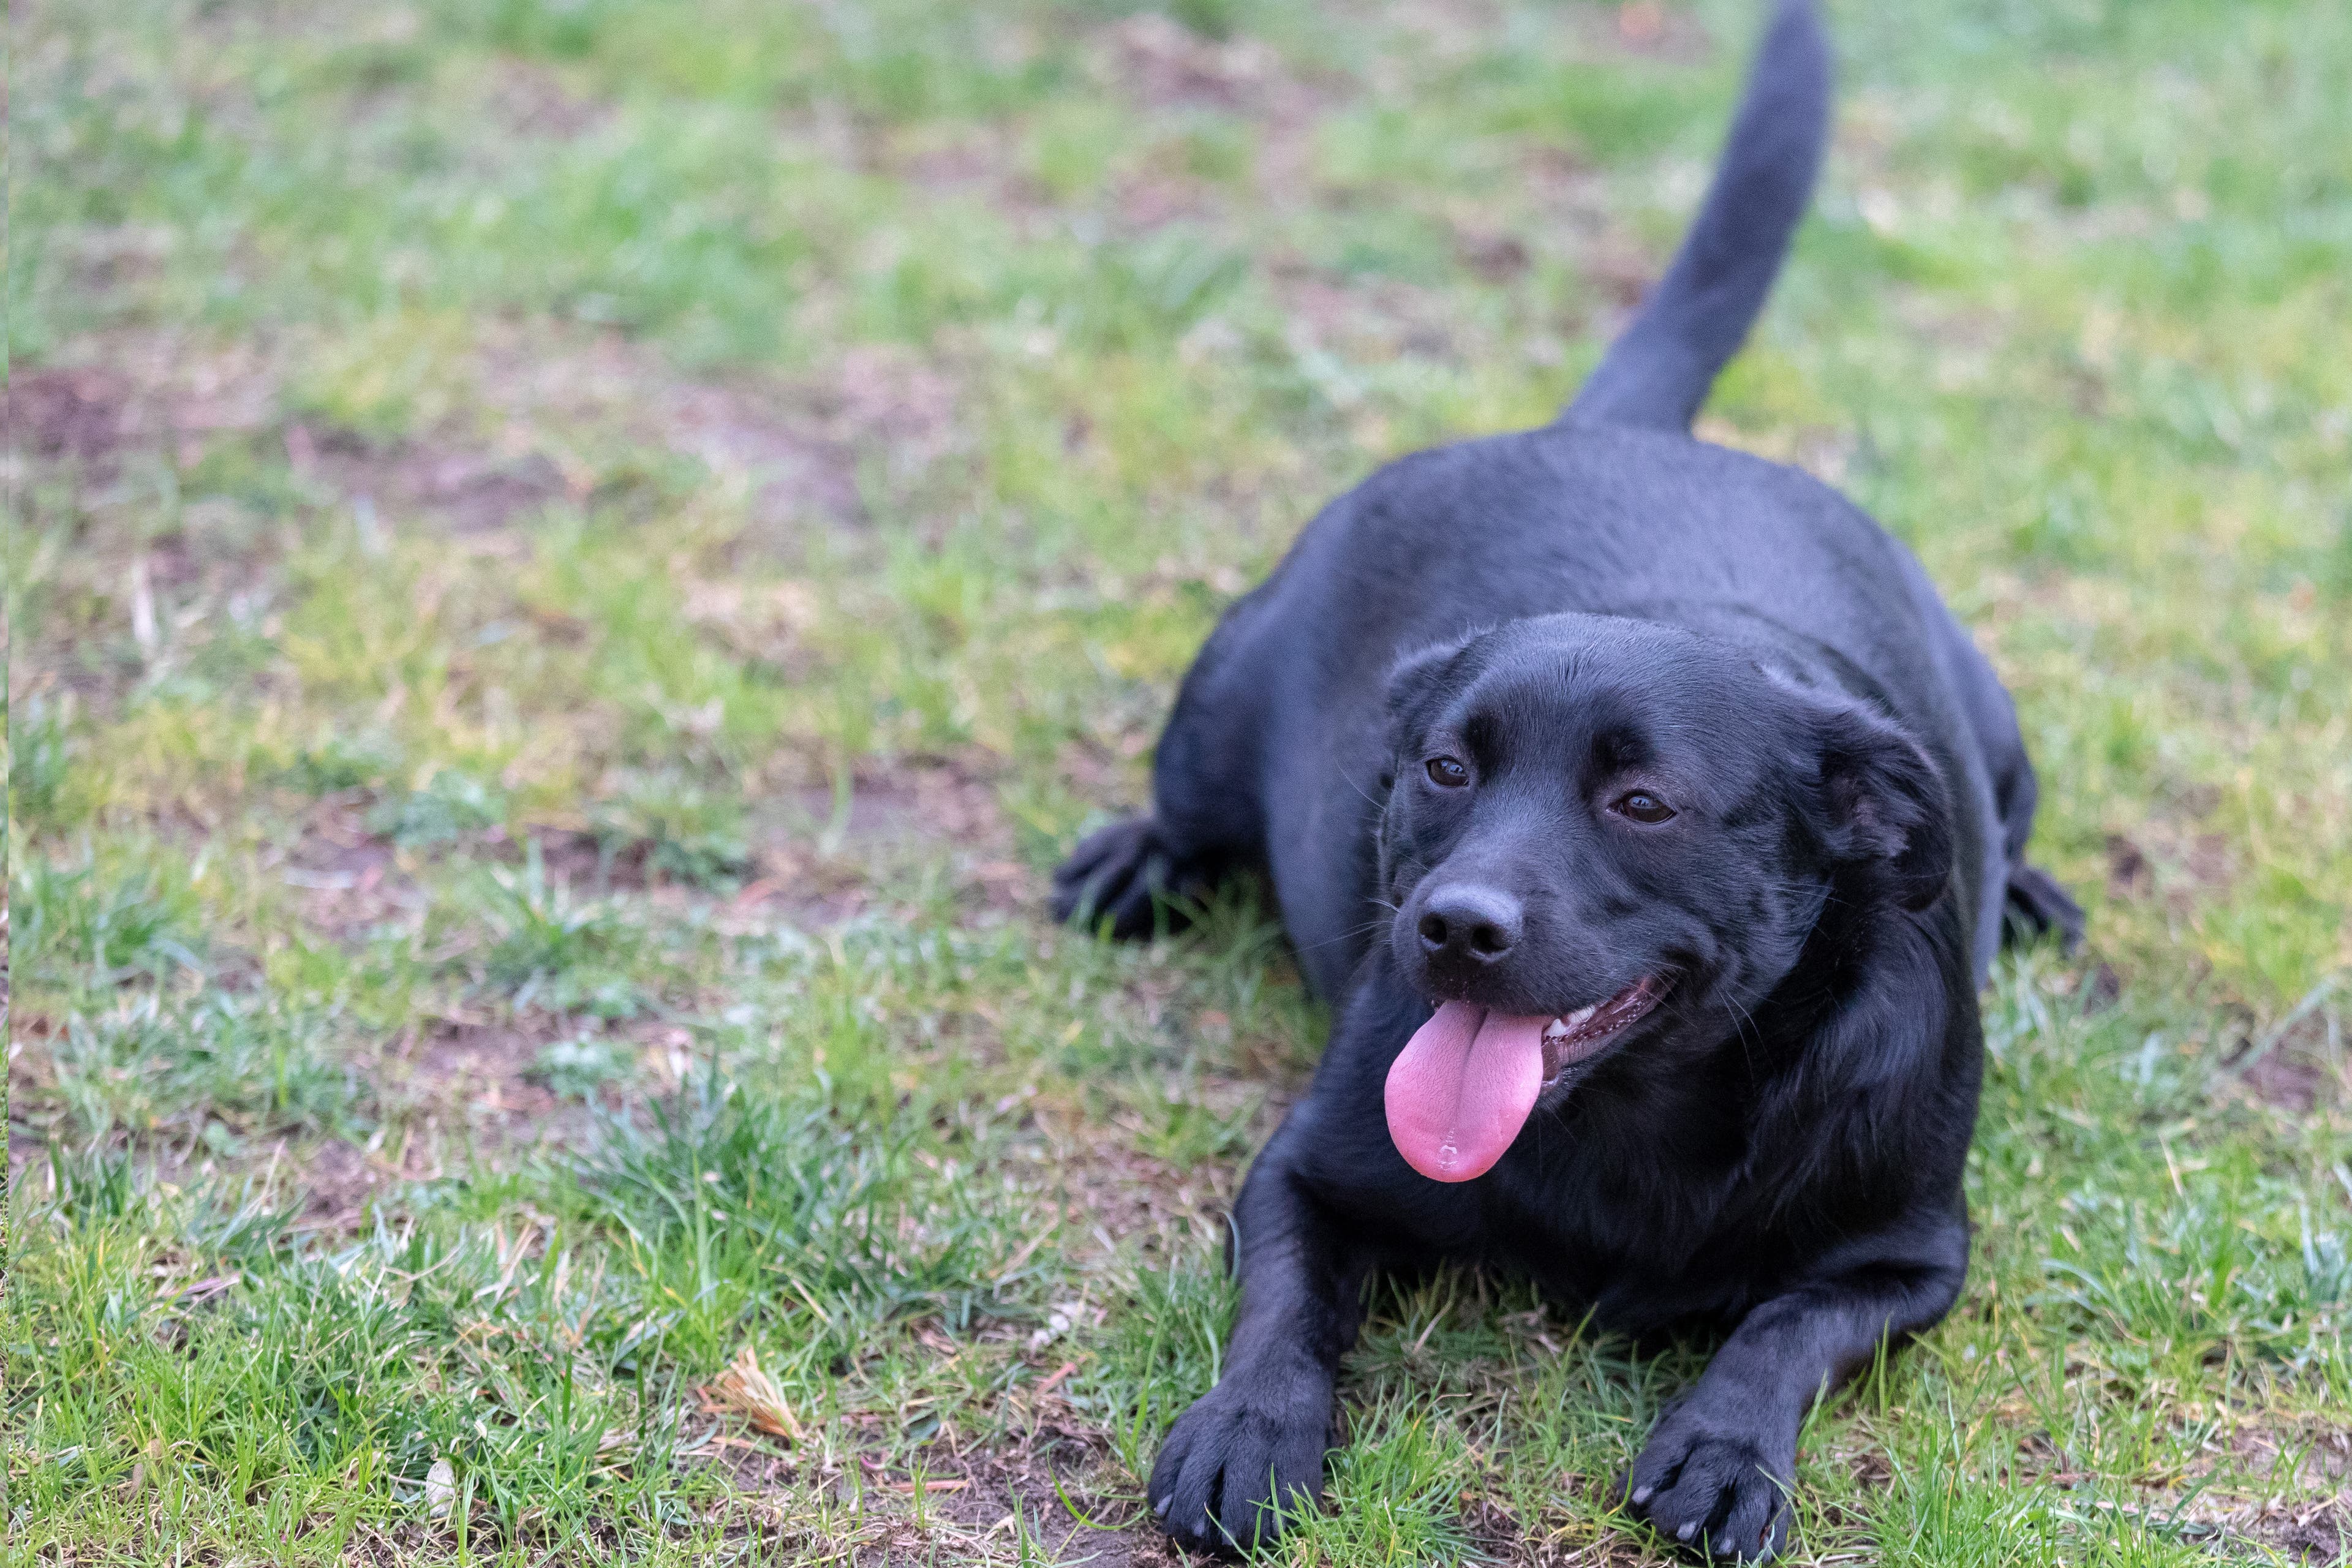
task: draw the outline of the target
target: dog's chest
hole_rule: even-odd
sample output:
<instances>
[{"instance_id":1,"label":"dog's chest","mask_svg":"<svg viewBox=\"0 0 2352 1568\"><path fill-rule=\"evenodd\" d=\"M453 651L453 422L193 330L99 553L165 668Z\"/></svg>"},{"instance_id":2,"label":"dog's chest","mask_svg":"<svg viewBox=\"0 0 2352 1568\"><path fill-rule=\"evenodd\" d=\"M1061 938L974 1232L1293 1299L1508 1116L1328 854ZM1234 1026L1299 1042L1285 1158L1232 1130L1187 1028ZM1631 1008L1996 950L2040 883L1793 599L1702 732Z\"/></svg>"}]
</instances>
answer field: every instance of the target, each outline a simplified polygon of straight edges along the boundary
<instances>
[{"instance_id":1,"label":"dog's chest","mask_svg":"<svg viewBox=\"0 0 2352 1568\"><path fill-rule=\"evenodd\" d=\"M1789 1240L1754 1220L1756 1205L1732 1172L1698 1169L1643 1181L1613 1180L1595 1171L1498 1183L1483 1205L1479 1254L1486 1267L1530 1278L1546 1295L1580 1311L1591 1308L1598 1326L1635 1332L1687 1320L1738 1314L1766 1294Z\"/></svg>"}]
</instances>

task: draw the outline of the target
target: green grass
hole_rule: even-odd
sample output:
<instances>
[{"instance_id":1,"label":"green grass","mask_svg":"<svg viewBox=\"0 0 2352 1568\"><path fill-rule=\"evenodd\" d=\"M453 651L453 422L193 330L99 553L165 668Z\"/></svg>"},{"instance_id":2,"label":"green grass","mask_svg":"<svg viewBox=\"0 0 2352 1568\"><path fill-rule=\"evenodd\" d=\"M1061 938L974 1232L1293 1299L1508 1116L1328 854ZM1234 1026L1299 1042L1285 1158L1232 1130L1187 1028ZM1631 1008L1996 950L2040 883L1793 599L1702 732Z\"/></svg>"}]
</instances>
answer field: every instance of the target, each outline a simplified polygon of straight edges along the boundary
<instances>
[{"instance_id":1,"label":"green grass","mask_svg":"<svg viewBox=\"0 0 2352 1568\"><path fill-rule=\"evenodd\" d=\"M1569 393L1695 203L1757 20L1751 4L1322 7L1292 1L687 3L47 4L22 12L12 42L11 1041L7 1549L30 1562L1163 1561L1137 1500L1160 1434L1214 1379L1227 1311L1219 1214L1325 1030L1260 906L1236 892L1183 938L1117 951L1041 923L1043 873L1089 824L1141 800L1155 729L1191 652L1321 501L1393 454L1544 417ZM1831 174L1767 321L1715 398L1706 432L1830 477L1912 543L2011 684L2046 784L2038 852L2091 906L2091 952L2007 960L1987 1001L1990 1068L1970 1182L1976 1265L1950 1321L1814 1413L1800 1474L1800 1559L1940 1565L2336 1559L2352 1533L2352 646L2351 13L2330 0L1900 0L1833 6L1845 78ZM1642 1357L1494 1280L1383 1290L1345 1384L1353 1440L1283 1562L1664 1561L1601 1496L1706 1347ZM795 1441L710 1392L747 1348L793 1415Z\"/></svg>"}]
</instances>

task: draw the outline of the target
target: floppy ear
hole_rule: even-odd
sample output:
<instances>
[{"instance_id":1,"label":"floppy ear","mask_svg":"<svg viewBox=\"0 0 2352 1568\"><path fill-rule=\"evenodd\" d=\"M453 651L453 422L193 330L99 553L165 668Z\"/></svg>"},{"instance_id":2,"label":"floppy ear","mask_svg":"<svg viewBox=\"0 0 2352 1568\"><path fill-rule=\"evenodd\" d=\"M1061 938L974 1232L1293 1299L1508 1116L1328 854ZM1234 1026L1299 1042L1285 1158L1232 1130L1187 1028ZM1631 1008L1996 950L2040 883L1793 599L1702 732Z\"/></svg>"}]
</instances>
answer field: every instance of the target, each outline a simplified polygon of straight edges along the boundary
<instances>
[{"instance_id":1,"label":"floppy ear","mask_svg":"<svg viewBox=\"0 0 2352 1568\"><path fill-rule=\"evenodd\" d=\"M1462 678L1461 663L1475 635L1460 639L1432 645L1401 657L1390 670L1385 688L1387 755L1380 779L1380 825L1377 836L1380 885L1387 889L1392 881L1391 831L1397 797L1391 793L1405 749L1427 725L1432 713Z\"/></svg>"},{"instance_id":2,"label":"floppy ear","mask_svg":"<svg viewBox=\"0 0 2352 1568\"><path fill-rule=\"evenodd\" d=\"M1923 910L1945 892L1953 865L1952 805L1941 777L1921 748L1892 722L1855 706L1825 711L1817 721L1822 802L1827 819L1826 836L1832 853L1844 862L1884 861L1895 897L1906 908Z\"/></svg>"},{"instance_id":3,"label":"floppy ear","mask_svg":"<svg viewBox=\"0 0 2352 1568\"><path fill-rule=\"evenodd\" d=\"M1391 669L1386 687L1386 705L1392 745L1423 722L1428 710L1457 674L1456 665L1474 639L1468 637L1433 645L1402 656Z\"/></svg>"}]
</instances>

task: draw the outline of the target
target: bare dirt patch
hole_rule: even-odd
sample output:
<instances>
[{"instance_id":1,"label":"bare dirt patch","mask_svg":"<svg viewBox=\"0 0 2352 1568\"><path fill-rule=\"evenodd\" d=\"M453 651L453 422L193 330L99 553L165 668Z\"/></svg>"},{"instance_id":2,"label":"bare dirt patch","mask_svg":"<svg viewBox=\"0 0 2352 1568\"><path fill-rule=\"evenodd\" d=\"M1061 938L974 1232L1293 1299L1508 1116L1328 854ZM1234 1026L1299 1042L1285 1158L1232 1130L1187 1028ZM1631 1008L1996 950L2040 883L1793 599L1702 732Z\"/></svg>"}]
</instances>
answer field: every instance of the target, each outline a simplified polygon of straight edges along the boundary
<instances>
[{"instance_id":1,"label":"bare dirt patch","mask_svg":"<svg viewBox=\"0 0 2352 1568\"><path fill-rule=\"evenodd\" d=\"M489 94L489 111L510 131L519 135L564 140L579 137L611 121L613 111L611 105L574 94L557 72L540 63L507 56L499 61L497 76Z\"/></svg>"},{"instance_id":2,"label":"bare dirt patch","mask_svg":"<svg viewBox=\"0 0 2352 1568\"><path fill-rule=\"evenodd\" d=\"M809 523L855 524L866 519L869 485L887 495L910 489L964 447L960 387L941 359L888 344L849 349L822 377L790 383L744 375L699 379L681 376L647 348L612 331L590 337L517 330L495 335L482 351L476 379L501 427L492 447L511 462L536 454L585 497L614 451L653 450L697 462L724 491L742 497L760 534Z\"/></svg>"},{"instance_id":3,"label":"bare dirt patch","mask_svg":"<svg viewBox=\"0 0 2352 1568\"><path fill-rule=\"evenodd\" d=\"M257 430L269 422L275 407L275 388L260 350L250 344L199 344L172 332L113 332L72 344L50 364L19 370L11 375L6 402L18 453L41 460L79 462L87 471L109 476L127 449L157 448L194 461L205 438L220 433Z\"/></svg>"},{"instance_id":4,"label":"bare dirt patch","mask_svg":"<svg viewBox=\"0 0 2352 1568\"><path fill-rule=\"evenodd\" d=\"M1183 1560L1135 1501L1108 1499L1080 1478L1098 1464L1088 1445L1064 1439L1007 1453L976 1452L966 1456L951 1479L964 1484L939 1498L935 1512L946 1527L984 1540L999 1536L1009 1549L1016 1531L1024 1530L1046 1560L1058 1563L1094 1563L1105 1568L1172 1568ZM929 1562L932 1554L911 1542L893 1544L887 1563ZM1079 1519L1064 1501L1066 1496L1087 1518ZM1050 1405L1055 1396L1048 1393L1039 1403Z\"/></svg>"},{"instance_id":5,"label":"bare dirt patch","mask_svg":"<svg viewBox=\"0 0 2352 1568\"><path fill-rule=\"evenodd\" d=\"M534 827L530 836L540 848L543 868L550 879L600 892L645 889L659 880L653 861L653 847L645 841L619 842L593 831L560 827Z\"/></svg>"},{"instance_id":6,"label":"bare dirt patch","mask_svg":"<svg viewBox=\"0 0 2352 1568\"><path fill-rule=\"evenodd\" d=\"M481 533L502 528L520 514L572 492L560 468L542 452L534 451L510 456L432 442L376 443L338 429L314 435L309 424L297 422L286 426L284 443L289 464L298 477L321 485L349 504L373 511L380 507L398 516L425 515L458 533Z\"/></svg>"},{"instance_id":7,"label":"bare dirt patch","mask_svg":"<svg viewBox=\"0 0 2352 1568\"><path fill-rule=\"evenodd\" d=\"M1064 1212L1065 1230L1076 1250L1111 1257L1124 1241L1139 1237L1162 1258L1171 1258L1203 1245L1219 1251L1225 1246L1223 1219L1239 1192L1240 1162L1212 1162L1182 1170L1114 1141L1097 1138L1066 1138L1058 1143L1054 1170L1074 1199Z\"/></svg>"},{"instance_id":8,"label":"bare dirt patch","mask_svg":"<svg viewBox=\"0 0 2352 1568\"><path fill-rule=\"evenodd\" d=\"M860 846L941 837L975 848L1003 848L1007 827L989 782L974 773L950 765L911 763L891 771L860 772L843 798L827 789L812 787L796 792L793 802L806 821L848 844Z\"/></svg>"},{"instance_id":9,"label":"bare dirt patch","mask_svg":"<svg viewBox=\"0 0 2352 1568\"><path fill-rule=\"evenodd\" d=\"M984 203L992 213L1018 227L1030 228L1050 221L1058 207L1054 195L1024 165L1021 138L1013 129L1003 125L961 124L952 128L898 126L860 140L854 132L840 139L847 143L837 154L844 162L856 161L919 186L937 197L961 197Z\"/></svg>"},{"instance_id":10,"label":"bare dirt patch","mask_svg":"<svg viewBox=\"0 0 2352 1568\"><path fill-rule=\"evenodd\" d=\"M360 1147L343 1141L331 1141L304 1152L299 1163L300 1193L304 1201L300 1222L305 1229L342 1231L358 1223L373 1196L389 1182L397 1181L398 1173Z\"/></svg>"},{"instance_id":11,"label":"bare dirt patch","mask_svg":"<svg viewBox=\"0 0 2352 1568\"><path fill-rule=\"evenodd\" d=\"M131 405L134 391L127 378L102 366L24 371L12 378L8 390L8 418L19 449L40 458L73 458L87 461L106 457L132 437L135 427Z\"/></svg>"},{"instance_id":12,"label":"bare dirt patch","mask_svg":"<svg viewBox=\"0 0 2352 1568\"><path fill-rule=\"evenodd\" d=\"M742 495L761 524L861 521L867 485L902 490L963 447L960 388L941 359L890 344L854 347L822 376L792 382L746 375L698 378L678 374L653 349L620 335L498 322L485 327L451 380L468 388L472 406L399 440L367 437L287 411L280 393L300 345L203 342L177 333L124 329L66 344L54 363L18 371L8 392L19 453L36 463L109 478L135 449L192 467L216 437L279 434L289 468L341 503L473 534L494 531L551 500L589 501L617 455L654 453L693 460L719 486Z\"/></svg>"},{"instance_id":13,"label":"bare dirt patch","mask_svg":"<svg viewBox=\"0 0 2352 1568\"><path fill-rule=\"evenodd\" d=\"M542 1048L569 1032L569 1019L529 1013L506 1023L442 1018L397 1042L389 1054L400 1061L406 1073L405 1093L428 1126L457 1130L478 1149L494 1153L545 1143L556 1147L583 1147L593 1118L586 1105L554 1095L532 1076Z\"/></svg>"},{"instance_id":14,"label":"bare dirt patch","mask_svg":"<svg viewBox=\"0 0 2352 1568\"><path fill-rule=\"evenodd\" d=\"M2253 1064L2240 1079L2246 1089L2269 1106L2300 1115L2309 1114L2331 1090L2334 1078L2315 1062L2284 1049L2274 1048Z\"/></svg>"},{"instance_id":15,"label":"bare dirt patch","mask_svg":"<svg viewBox=\"0 0 2352 1568\"><path fill-rule=\"evenodd\" d=\"M1259 202L1291 205L1314 188L1315 122L1357 91L1356 84L1336 72L1306 71L1262 42L1245 37L1220 40L1206 37L1156 12L1144 12L1098 33L1091 51L1091 75L1116 100L1157 111L1216 110L1247 119L1259 128L1259 148L1250 183ZM1155 191L1139 187L1126 197L1129 222L1147 227L1155 214L1193 216L1210 211L1223 200L1218 194L1181 180Z\"/></svg>"},{"instance_id":16,"label":"bare dirt patch","mask_svg":"<svg viewBox=\"0 0 2352 1568\"><path fill-rule=\"evenodd\" d=\"M2298 1503L2271 1502L2218 1513L2204 1521L2217 1531L2224 1546L2231 1537L2253 1542L2305 1563L2332 1563L2343 1562L2347 1547L2352 1545L2352 1497L2340 1496L2333 1499Z\"/></svg>"},{"instance_id":17,"label":"bare dirt patch","mask_svg":"<svg viewBox=\"0 0 2352 1568\"><path fill-rule=\"evenodd\" d=\"M1272 272L1295 338L1355 361L1376 361L1404 355L1444 359L1457 358L1458 314L1433 290L1391 279L1341 279L1314 268L1289 268Z\"/></svg>"},{"instance_id":18,"label":"bare dirt patch","mask_svg":"<svg viewBox=\"0 0 2352 1568\"><path fill-rule=\"evenodd\" d=\"M1595 30L1604 41L1628 53L1689 65L1703 63L1714 52L1714 41L1697 16L1680 6L1671 8L1656 0L1627 0L1614 6L1604 26Z\"/></svg>"},{"instance_id":19,"label":"bare dirt patch","mask_svg":"<svg viewBox=\"0 0 2352 1568\"><path fill-rule=\"evenodd\" d=\"M1076 1421L1056 1392L1048 1388L1013 1397L1026 1403L1026 1430L1013 1440L964 1449L945 1439L921 1451L919 1475L854 1448L841 1459L818 1460L775 1438L724 1432L693 1458L726 1471L739 1506L751 1519L762 1518L786 1489L816 1489L832 1497L839 1521L859 1521L824 1539L827 1559L879 1568L953 1561L1041 1562L1119 1568L1177 1568L1185 1561L1157 1530L1106 1457L1099 1436ZM872 1416L848 1418L852 1426L871 1425Z\"/></svg>"},{"instance_id":20,"label":"bare dirt patch","mask_svg":"<svg viewBox=\"0 0 2352 1568\"><path fill-rule=\"evenodd\" d=\"M2158 819L2139 825L2132 834L2110 833L2105 842L2108 893L2118 900L2160 898L2177 913L2189 913L2205 895L2232 884L2237 877L2237 859L2230 841L2221 834L2183 829L2179 824Z\"/></svg>"},{"instance_id":21,"label":"bare dirt patch","mask_svg":"<svg viewBox=\"0 0 2352 1568\"><path fill-rule=\"evenodd\" d=\"M918 865L945 860L960 896L973 908L1004 914L1036 906L1042 900L1042 883L1014 855L1012 830L987 776L956 765L929 763L859 772L845 799L824 788L810 786L792 794L758 847L758 874L732 900L732 911L747 919L771 919L779 914L818 925L837 924L886 904L891 878Z\"/></svg>"},{"instance_id":22,"label":"bare dirt patch","mask_svg":"<svg viewBox=\"0 0 2352 1568\"><path fill-rule=\"evenodd\" d=\"M299 893L306 920L312 928L342 942L358 942L385 924L412 918L422 909L424 898L393 846L343 813L329 808L315 815L303 836L277 865L278 879Z\"/></svg>"},{"instance_id":23,"label":"bare dirt patch","mask_svg":"<svg viewBox=\"0 0 2352 1568\"><path fill-rule=\"evenodd\" d=\"M1125 98L1158 108L1203 104L1265 116L1286 100L1295 102L1308 91L1276 50L1247 37L1219 41L1194 32L1163 14L1146 11L1107 30L1097 66Z\"/></svg>"},{"instance_id":24,"label":"bare dirt patch","mask_svg":"<svg viewBox=\"0 0 2352 1568\"><path fill-rule=\"evenodd\" d=\"M2212 1467L2169 1482L2171 1486L2195 1485L2199 1489L2178 1510L2151 1496L2151 1513L2169 1512L2189 1538L2207 1542L2220 1553L2231 1555L2232 1542L2257 1542L2301 1562L2338 1563L2352 1542L2352 1490L2345 1485L2352 1471L2352 1432L2323 1425L2274 1426L2257 1420L2227 1435L2227 1458L2216 1460L2230 1472L2221 1484L2206 1490L2203 1478L2215 1473ZM2040 1479L2063 1485L2084 1479L2080 1473L2043 1474ZM2055 1456L2045 1438L2028 1439L2041 1454Z\"/></svg>"},{"instance_id":25,"label":"bare dirt patch","mask_svg":"<svg viewBox=\"0 0 2352 1568\"><path fill-rule=\"evenodd\" d=\"M2336 1101L2352 1100L2352 1056L2347 1056L2343 1016L2330 1005L2331 988L2323 985L2273 1026L2256 1033L2251 1015L2241 1013L2241 1026L2246 1030L2243 1046L2224 1069L2226 1079L2257 1100L2272 1108L2305 1117Z\"/></svg>"}]
</instances>

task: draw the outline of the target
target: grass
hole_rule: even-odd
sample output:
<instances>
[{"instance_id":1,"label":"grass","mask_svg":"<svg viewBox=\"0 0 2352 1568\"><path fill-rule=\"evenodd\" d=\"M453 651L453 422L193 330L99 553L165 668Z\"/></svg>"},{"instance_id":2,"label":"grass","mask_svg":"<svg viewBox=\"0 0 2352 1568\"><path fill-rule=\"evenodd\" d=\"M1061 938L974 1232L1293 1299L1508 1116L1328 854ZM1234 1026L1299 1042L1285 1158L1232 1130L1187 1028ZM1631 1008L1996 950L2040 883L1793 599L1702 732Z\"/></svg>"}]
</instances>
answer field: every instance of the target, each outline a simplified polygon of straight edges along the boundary
<instances>
[{"instance_id":1,"label":"grass","mask_svg":"<svg viewBox=\"0 0 2352 1568\"><path fill-rule=\"evenodd\" d=\"M1043 873L1087 825L1141 799L1155 729L1192 650L1321 501L1392 454L1544 417L1571 389L1694 205L1756 21L1748 3L1314 6L1297 0L757 3L50 4L23 8L12 44L11 1016L7 1550L24 1562L1166 1561L1137 1500L1159 1435L1214 1377L1226 1311L1219 1212L1324 1032L1260 904L1236 892L1183 938L1118 951L1041 923ZM2352 378L2340 326L2352 309L2352 14L2327 0L1895 0L1833 6L1845 80L1829 183L1765 324L1713 402L1706 432L1832 478L1913 544L2012 685L2047 786L2038 851L2092 908L2091 951L2006 961L1988 1001L1990 1071L1970 1179L1976 1265L1950 1321L1814 1413L1802 1451L1799 1559L1936 1564L2340 1560L2352 1535ZM1498 1281L1383 1290L1346 1384L1352 1443L1278 1557L1301 1563L1665 1561L1600 1494L1706 1347L1641 1357Z\"/></svg>"}]
</instances>

